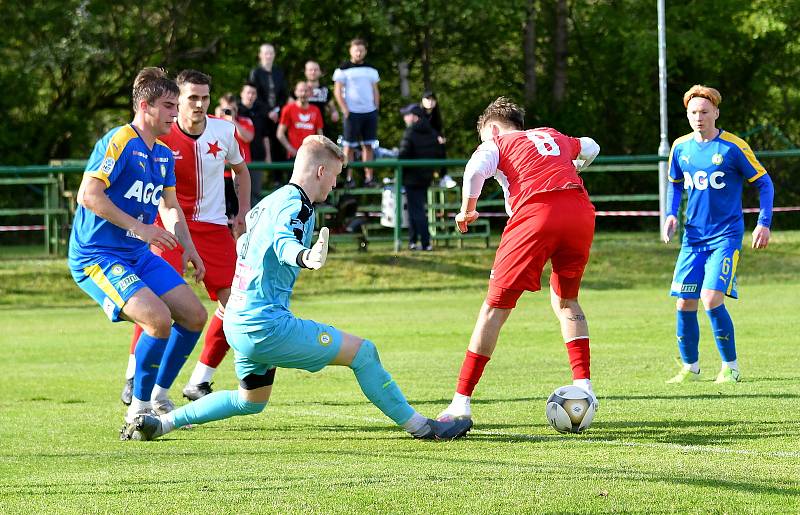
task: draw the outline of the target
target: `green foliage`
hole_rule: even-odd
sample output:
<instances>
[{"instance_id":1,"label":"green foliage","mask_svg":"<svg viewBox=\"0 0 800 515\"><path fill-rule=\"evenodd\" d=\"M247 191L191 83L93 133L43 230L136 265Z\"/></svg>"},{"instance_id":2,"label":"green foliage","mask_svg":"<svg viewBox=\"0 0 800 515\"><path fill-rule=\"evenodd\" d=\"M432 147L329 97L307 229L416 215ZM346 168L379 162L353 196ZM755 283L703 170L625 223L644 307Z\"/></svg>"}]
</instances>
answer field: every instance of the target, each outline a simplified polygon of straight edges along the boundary
<instances>
[{"instance_id":1,"label":"green foliage","mask_svg":"<svg viewBox=\"0 0 800 515\"><path fill-rule=\"evenodd\" d=\"M0 23L3 27L0 112L5 114L0 133L0 164L41 164L53 158L85 158L100 133L130 118L129 91L134 73L144 65L163 65L174 73L187 66L202 69L214 75L214 95L238 91L256 59L258 44L269 41L278 47L277 64L285 69L289 83L301 78L305 60L318 59L329 82L334 68L347 58L347 42L356 35L369 41L369 60L380 69L382 97L380 140L387 148L398 144L404 125L396 110L432 87L438 94L447 133L449 156L468 156L477 142L473 124L488 101L504 93L522 102L524 85L523 31L528 4L535 10L537 97L527 105L529 126L550 125L570 133L596 136L605 155L655 153L659 142L656 4L634 0L569 0L566 99L556 106L553 101L555 2L498 0L490 3L477 0L358 0L343 3L331 0L249 2L172 0L117 3L104 0L69 0L58 3L35 0L22 9L1 9ZM737 133L752 132L751 145L757 149L775 149L800 144L800 3L780 0L711 0L667 4L669 139L689 132L681 97L691 84L704 83L718 87L724 96L719 126ZM777 205L796 203L800 190L793 178L800 170L795 167L770 169L777 186ZM641 177L608 178L598 187L623 192L641 189ZM401 98L398 65L409 65L410 98Z\"/></svg>"}]
</instances>

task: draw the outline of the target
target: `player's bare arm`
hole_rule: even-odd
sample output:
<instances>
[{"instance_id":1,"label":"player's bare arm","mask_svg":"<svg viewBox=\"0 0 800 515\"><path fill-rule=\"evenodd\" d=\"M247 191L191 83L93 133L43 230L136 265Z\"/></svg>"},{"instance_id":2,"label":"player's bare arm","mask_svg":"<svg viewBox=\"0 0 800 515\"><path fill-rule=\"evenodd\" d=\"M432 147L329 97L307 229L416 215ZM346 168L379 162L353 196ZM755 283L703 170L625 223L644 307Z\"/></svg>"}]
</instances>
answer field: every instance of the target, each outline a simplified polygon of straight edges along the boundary
<instances>
[{"instance_id":1,"label":"player's bare arm","mask_svg":"<svg viewBox=\"0 0 800 515\"><path fill-rule=\"evenodd\" d=\"M238 214L234 217L233 228L235 236L241 235L245 230L245 216L250 209L251 181L250 173L246 163L244 161L235 165L231 165L234 180L237 184L237 194L239 209Z\"/></svg>"},{"instance_id":2,"label":"player's bare arm","mask_svg":"<svg viewBox=\"0 0 800 515\"><path fill-rule=\"evenodd\" d=\"M195 270L193 276L196 282L200 282L203 278L205 274L205 267L194 245L182 210L178 202L176 193L174 189L170 188L164 190L161 201L159 205L159 213L163 222L165 227L171 230L184 249L183 257L184 269L187 263L191 262Z\"/></svg>"},{"instance_id":3,"label":"player's bare arm","mask_svg":"<svg viewBox=\"0 0 800 515\"><path fill-rule=\"evenodd\" d=\"M79 204L124 230L130 231L145 242L163 249L173 249L179 241L173 235L157 226L146 224L126 213L112 202L105 193L106 187L104 181L84 174L78 193L77 200Z\"/></svg>"},{"instance_id":4,"label":"player's bare arm","mask_svg":"<svg viewBox=\"0 0 800 515\"><path fill-rule=\"evenodd\" d=\"M374 102L376 107L376 111L380 109L380 97L379 88L377 83L373 83L373 92Z\"/></svg>"}]
</instances>

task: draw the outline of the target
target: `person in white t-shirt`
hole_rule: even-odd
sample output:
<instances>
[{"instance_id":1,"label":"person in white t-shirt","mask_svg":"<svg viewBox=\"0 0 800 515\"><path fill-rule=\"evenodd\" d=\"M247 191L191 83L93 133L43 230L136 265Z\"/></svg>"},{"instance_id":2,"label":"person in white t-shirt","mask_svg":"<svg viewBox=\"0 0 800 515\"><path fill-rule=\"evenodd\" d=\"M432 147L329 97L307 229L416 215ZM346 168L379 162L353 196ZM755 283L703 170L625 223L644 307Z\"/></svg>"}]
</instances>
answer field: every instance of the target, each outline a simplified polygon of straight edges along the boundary
<instances>
[{"instance_id":1,"label":"person in white t-shirt","mask_svg":"<svg viewBox=\"0 0 800 515\"><path fill-rule=\"evenodd\" d=\"M374 150L379 144L377 135L378 115L380 100L378 85L380 79L377 69L365 62L368 47L363 39L353 39L349 46L350 60L343 63L333 74L335 85L334 94L342 113L344 136L342 143L348 162L352 159L355 148L361 146L363 162L373 161ZM365 168L365 187L377 186L377 182L373 180L373 168ZM347 172L346 188L355 186L352 176L352 171L348 167Z\"/></svg>"}]
</instances>

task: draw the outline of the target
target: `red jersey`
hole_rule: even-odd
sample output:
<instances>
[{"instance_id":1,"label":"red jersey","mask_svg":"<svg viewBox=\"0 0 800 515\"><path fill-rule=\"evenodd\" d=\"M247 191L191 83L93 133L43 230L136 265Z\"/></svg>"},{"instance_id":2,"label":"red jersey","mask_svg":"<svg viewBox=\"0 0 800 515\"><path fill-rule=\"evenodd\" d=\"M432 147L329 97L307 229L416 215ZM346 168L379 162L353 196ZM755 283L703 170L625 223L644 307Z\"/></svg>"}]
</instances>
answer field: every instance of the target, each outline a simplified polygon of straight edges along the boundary
<instances>
[{"instance_id":1,"label":"red jersey","mask_svg":"<svg viewBox=\"0 0 800 515\"><path fill-rule=\"evenodd\" d=\"M583 183L573 162L581 153L581 140L567 136L551 128L544 127L522 131L515 131L498 136L481 144L471 158L465 170L464 181L465 192L471 197L478 197L484 180L494 176L502 186L506 198L507 208L511 214L530 201L533 196L538 193L567 189L583 189Z\"/></svg>"},{"instance_id":2,"label":"red jersey","mask_svg":"<svg viewBox=\"0 0 800 515\"><path fill-rule=\"evenodd\" d=\"M291 146L298 150L306 136L317 134L323 127L323 119L318 107L310 105L304 109L293 102L282 107L279 124L287 126L287 138Z\"/></svg>"},{"instance_id":3,"label":"red jersey","mask_svg":"<svg viewBox=\"0 0 800 515\"><path fill-rule=\"evenodd\" d=\"M207 115L205 131L196 139L190 137L181 130L177 123L173 123L170 133L160 138L172 150L175 161L176 191L177 198L187 220L223 225L227 225L227 218L225 214L224 175L225 163L238 164L244 162L239 146L234 136L235 128L229 121L213 117Z\"/></svg>"}]
</instances>

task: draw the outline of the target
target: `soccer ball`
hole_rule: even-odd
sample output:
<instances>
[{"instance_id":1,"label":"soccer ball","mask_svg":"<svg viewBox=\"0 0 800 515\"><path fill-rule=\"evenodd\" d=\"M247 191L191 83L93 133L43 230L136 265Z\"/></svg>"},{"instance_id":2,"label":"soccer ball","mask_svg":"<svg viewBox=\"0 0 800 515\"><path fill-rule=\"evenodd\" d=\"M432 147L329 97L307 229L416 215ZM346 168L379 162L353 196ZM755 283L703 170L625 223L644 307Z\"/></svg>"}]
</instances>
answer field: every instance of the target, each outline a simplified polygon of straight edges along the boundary
<instances>
[{"instance_id":1,"label":"soccer ball","mask_svg":"<svg viewBox=\"0 0 800 515\"><path fill-rule=\"evenodd\" d=\"M572 385L558 387L548 398L546 406L546 416L551 426L560 433L580 433L589 427L593 419L596 408L593 397L583 389Z\"/></svg>"}]
</instances>

